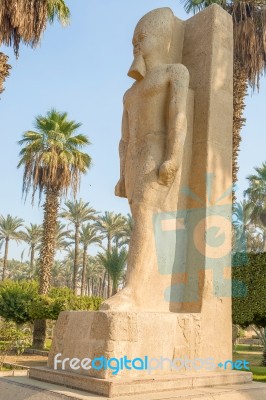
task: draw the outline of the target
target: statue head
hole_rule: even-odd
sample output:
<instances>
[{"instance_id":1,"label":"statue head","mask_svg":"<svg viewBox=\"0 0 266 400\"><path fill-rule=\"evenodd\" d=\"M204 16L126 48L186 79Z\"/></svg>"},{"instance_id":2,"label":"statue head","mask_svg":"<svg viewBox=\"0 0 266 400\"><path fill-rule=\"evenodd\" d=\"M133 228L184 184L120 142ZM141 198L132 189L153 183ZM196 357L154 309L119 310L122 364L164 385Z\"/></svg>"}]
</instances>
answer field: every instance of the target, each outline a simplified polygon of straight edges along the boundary
<instances>
[{"instance_id":1,"label":"statue head","mask_svg":"<svg viewBox=\"0 0 266 400\"><path fill-rule=\"evenodd\" d=\"M172 39L175 20L174 14L170 8L159 8L148 13L139 21L135 29L133 39L132 41L134 50L134 61L128 73L129 76L137 80L143 79L146 73L147 69L148 60L152 59L157 61L157 63L167 63Z\"/></svg>"}]
</instances>

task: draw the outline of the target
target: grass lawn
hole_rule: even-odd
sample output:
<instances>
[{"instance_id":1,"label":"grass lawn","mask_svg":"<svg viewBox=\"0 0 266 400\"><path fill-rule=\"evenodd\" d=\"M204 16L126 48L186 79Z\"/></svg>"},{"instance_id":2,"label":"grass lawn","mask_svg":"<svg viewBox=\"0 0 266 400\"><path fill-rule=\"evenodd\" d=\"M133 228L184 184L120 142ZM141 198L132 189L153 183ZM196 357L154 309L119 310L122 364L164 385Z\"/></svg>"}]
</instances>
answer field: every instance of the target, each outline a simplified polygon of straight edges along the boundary
<instances>
[{"instance_id":1,"label":"grass lawn","mask_svg":"<svg viewBox=\"0 0 266 400\"><path fill-rule=\"evenodd\" d=\"M50 339L46 339L45 342L45 350L48 350L46 351L50 350L52 342L52 340Z\"/></svg>"},{"instance_id":2,"label":"grass lawn","mask_svg":"<svg viewBox=\"0 0 266 400\"><path fill-rule=\"evenodd\" d=\"M262 346L254 345L245 345L239 344L241 345L236 345L236 352L244 351L244 352L248 351L249 352L261 352L263 351L263 347Z\"/></svg>"},{"instance_id":3,"label":"grass lawn","mask_svg":"<svg viewBox=\"0 0 266 400\"><path fill-rule=\"evenodd\" d=\"M0 367L0 371L9 371L12 369L10 367L2 366Z\"/></svg>"},{"instance_id":4,"label":"grass lawn","mask_svg":"<svg viewBox=\"0 0 266 400\"><path fill-rule=\"evenodd\" d=\"M266 367L261 367L253 366L255 367L251 367L251 371L253 374L253 379L256 381L262 382L266 383Z\"/></svg>"},{"instance_id":5,"label":"grass lawn","mask_svg":"<svg viewBox=\"0 0 266 400\"><path fill-rule=\"evenodd\" d=\"M262 367L261 365L262 361L262 353L260 354L254 354L253 352L258 350L249 351L245 350L247 349L243 350L242 349L238 351L247 351L247 353L246 354L235 352L233 354L233 359L234 361L239 360L245 360L249 362L250 364L250 369L253 374L253 380L255 381L262 382L266 383L266 367ZM248 347L250 346L246 346L244 347Z\"/></svg>"}]
</instances>

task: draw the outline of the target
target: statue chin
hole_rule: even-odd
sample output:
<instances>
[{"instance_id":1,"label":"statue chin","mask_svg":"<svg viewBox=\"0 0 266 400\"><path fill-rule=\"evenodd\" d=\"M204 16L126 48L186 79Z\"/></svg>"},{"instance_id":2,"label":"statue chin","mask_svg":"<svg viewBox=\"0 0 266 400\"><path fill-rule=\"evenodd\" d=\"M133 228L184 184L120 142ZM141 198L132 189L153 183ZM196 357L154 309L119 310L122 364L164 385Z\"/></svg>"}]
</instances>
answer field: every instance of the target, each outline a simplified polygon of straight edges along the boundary
<instances>
[{"instance_id":1,"label":"statue chin","mask_svg":"<svg viewBox=\"0 0 266 400\"><path fill-rule=\"evenodd\" d=\"M146 73L146 68L145 61L142 55L137 55L134 59L134 60L129 70L128 75L130 77L138 81L142 80L145 77Z\"/></svg>"}]
</instances>

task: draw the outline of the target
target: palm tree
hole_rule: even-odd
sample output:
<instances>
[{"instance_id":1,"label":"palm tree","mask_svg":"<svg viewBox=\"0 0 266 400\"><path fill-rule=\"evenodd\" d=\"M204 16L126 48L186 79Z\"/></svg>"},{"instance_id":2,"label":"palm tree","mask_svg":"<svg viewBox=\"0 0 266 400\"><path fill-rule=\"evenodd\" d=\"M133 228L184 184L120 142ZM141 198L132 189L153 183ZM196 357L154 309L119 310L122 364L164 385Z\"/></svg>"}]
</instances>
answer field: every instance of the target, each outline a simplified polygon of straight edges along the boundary
<instances>
[{"instance_id":1,"label":"palm tree","mask_svg":"<svg viewBox=\"0 0 266 400\"><path fill-rule=\"evenodd\" d=\"M12 217L9 213L5 219L1 214L0 219L0 241L4 241L5 243L5 249L3 262L2 281L3 279L4 281L6 272L8 256L9 244L10 240L14 240L18 242L22 239L22 232L17 230L22 227L24 222L23 219L16 217Z\"/></svg>"},{"instance_id":2,"label":"palm tree","mask_svg":"<svg viewBox=\"0 0 266 400\"><path fill-rule=\"evenodd\" d=\"M125 223L123 228L119 232L114 235L114 240L117 248L125 245L129 245L131 235L133 228L133 219L131 214L129 212L125 218Z\"/></svg>"},{"instance_id":3,"label":"palm tree","mask_svg":"<svg viewBox=\"0 0 266 400\"><path fill-rule=\"evenodd\" d=\"M96 225L105 237L107 240L107 250L110 254L112 251L112 241L115 236L116 235L120 232L124 230L126 222L125 217L120 214L116 214L112 212L105 211L104 215L100 217L100 218L96 223ZM111 293L111 287L110 276L108 272L108 270L105 271L107 271L108 279L108 297L110 297ZM104 277L104 281L103 284L105 284L105 281L106 277Z\"/></svg>"},{"instance_id":4,"label":"palm tree","mask_svg":"<svg viewBox=\"0 0 266 400\"><path fill-rule=\"evenodd\" d=\"M85 295L86 281L86 273L89 259L88 254L88 249L91 244L99 244L103 241L103 236L99 235L96 227L88 223L89 224L83 225L81 226L80 233L80 241L83 246L83 259L82 276L81 291L81 295Z\"/></svg>"},{"instance_id":5,"label":"palm tree","mask_svg":"<svg viewBox=\"0 0 266 400\"><path fill-rule=\"evenodd\" d=\"M25 241L30 247L30 263L31 268L32 272L34 268L35 252L36 248L41 241L42 233L42 229L41 225L34 224L30 223L30 226L26 227L25 226L26 232L23 232L23 241Z\"/></svg>"},{"instance_id":6,"label":"palm tree","mask_svg":"<svg viewBox=\"0 0 266 400\"><path fill-rule=\"evenodd\" d=\"M109 276L111 276L113 284L113 291L112 295L117 294L119 282L123 276L125 270L127 257L127 252L125 248L123 248L119 251L116 247L113 247L111 252L107 250L105 254L103 253L99 253L97 257L98 257L99 261L104 267L108 272Z\"/></svg>"},{"instance_id":7,"label":"palm tree","mask_svg":"<svg viewBox=\"0 0 266 400\"><path fill-rule=\"evenodd\" d=\"M9 71L11 67L8 63L8 56L1 52L0 53L0 95L4 90L4 83L6 79L9 75L10 74Z\"/></svg>"},{"instance_id":8,"label":"palm tree","mask_svg":"<svg viewBox=\"0 0 266 400\"><path fill-rule=\"evenodd\" d=\"M54 264L51 271L52 281L52 287L63 287L68 286L68 283L70 283L69 278L70 275L72 278L72 266L66 264L64 260L61 261L55 260Z\"/></svg>"},{"instance_id":9,"label":"palm tree","mask_svg":"<svg viewBox=\"0 0 266 400\"><path fill-rule=\"evenodd\" d=\"M15 281L24 280L28 280L33 278L32 272L29 261L23 262L13 259L8 261L8 272L6 277L7 279L11 279Z\"/></svg>"},{"instance_id":10,"label":"palm tree","mask_svg":"<svg viewBox=\"0 0 266 400\"><path fill-rule=\"evenodd\" d=\"M58 222L57 226L56 241L56 250L63 251L67 250L70 245L70 243L65 239L68 239L71 233L71 231L66 228L66 225L59 221Z\"/></svg>"},{"instance_id":11,"label":"palm tree","mask_svg":"<svg viewBox=\"0 0 266 400\"><path fill-rule=\"evenodd\" d=\"M249 188L243 193L247 197L252 209L250 217L255 226L263 228L263 251L266 251L266 162L260 167L255 167L256 174L250 175L247 178L249 182Z\"/></svg>"},{"instance_id":12,"label":"palm tree","mask_svg":"<svg viewBox=\"0 0 266 400\"><path fill-rule=\"evenodd\" d=\"M55 246L56 250L60 252L63 251L67 250L71 243L66 240L70 237L71 231L67 229L65 223L64 225L61 221L57 221L56 234L56 244ZM36 249L40 251L42 244L41 246L41 242L37 247Z\"/></svg>"},{"instance_id":13,"label":"palm tree","mask_svg":"<svg viewBox=\"0 0 266 400\"><path fill-rule=\"evenodd\" d=\"M86 204L81 198L79 201L75 200L76 201L70 201L70 200L65 203L66 208L61 212L60 217L67 219L74 225L75 231L75 252L74 267L73 282L73 286L75 294L77 294L77 288L78 284L77 275L78 266L77 262L79 257L79 252L80 228L82 224L87 221L94 220L96 219L96 215L97 213L95 209L91 207L88 202Z\"/></svg>"},{"instance_id":14,"label":"palm tree","mask_svg":"<svg viewBox=\"0 0 266 400\"><path fill-rule=\"evenodd\" d=\"M2 0L0 8L0 45L13 46L15 54L18 57L20 43L22 42L35 48L40 41L42 34L46 27L47 21L52 24L56 17L62 25L68 25L70 18L70 12L64 0ZM0 94L3 89L3 84L6 78L9 74L10 67L7 63L8 57L2 53L0 53Z\"/></svg>"},{"instance_id":15,"label":"palm tree","mask_svg":"<svg viewBox=\"0 0 266 400\"><path fill-rule=\"evenodd\" d=\"M266 49L265 45L266 25L265 13L266 11L266 5L264 0L236 0L232 1L224 0L184 0L185 9L187 12L194 11L194 13L203 9L214 3L219 5L231 15L232 15L234 28L234 75L233 92L234 96L233 103L234 108L233 121L233 182L237 181L238 166L237 161L241 137L241 130L245 122L243 115L245 104L244 100L247 94L248 84L252 87L253 91L257 87L259 90L259 83L262 73L266 67Z\"/></svg>"},{"instance_id":16,"label":"palm tree","mask_svg":"<svg viewBox=\"0 0 266 400\"><path fill-rule=\"evenodd\" d=\"M97 256L88 256L88 260L86 264L86 275L87 281L88 295L95 295L99 297L103 297L104 296L103 291L103 280L105 268L103 266L100 262Z\"/></svg>"},{"instance_id":17,"label":"palm tree","mask_svg":"<svg viewBox=\"0 0 266 400\"><path fill-rule=\"evenodd\" d=\"M68 247L66 256L64 259L64 268L66 275L67 285L68 287L73 289L73 283L74 267L75 253L75 249L69 248ZM82 265L83 261L82 256L80 253L77 262L77 278L79 279L81 275L80 273L82 269Z\"/></svg>"},{"instance_id":18,"label":"palm tree","mask_svg":"<svg viewBox=\"0 0 266 400\"><path fill-rule=\"evenodd\" d=\"M23 186L23 193L27 196L32 187L32 200L39 189L39 200L44 192L45 195L44 212L43 233L40 257L40 294L45 294L49 293L51 274L51 269L53 265L56 248L57 231L58 227L57 223L59 204L59 199L68 192L69 188L71 188L75 197L79 187L80 175L86 173L91 163L91 159L89 155L80 150L90 143L86 135L76 133L82 124L69 120L66 112L61 113L53 109L45 116L37 116L35 120L35 125L36 131L28 131L23 134L23 138L19 141L19 145L22 146L18 167L24 167ZM40 347L44 345L44 336L34 342L34 345ZM45 333L45 320L40 329L40 336Z\"/></svg>"}]
</instances>

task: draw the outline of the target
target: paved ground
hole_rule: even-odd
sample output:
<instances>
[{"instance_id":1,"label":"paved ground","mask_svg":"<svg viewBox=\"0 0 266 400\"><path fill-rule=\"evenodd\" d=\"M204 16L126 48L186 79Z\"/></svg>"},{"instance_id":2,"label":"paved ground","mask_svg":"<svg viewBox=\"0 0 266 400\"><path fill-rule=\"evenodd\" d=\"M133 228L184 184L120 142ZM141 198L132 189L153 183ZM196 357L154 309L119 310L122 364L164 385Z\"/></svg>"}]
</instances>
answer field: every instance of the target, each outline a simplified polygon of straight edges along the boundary
<instances>
[{"instance_id":1,"label":"paved ground","mask_svg":"<svg viewBox=\"0 0 266 400\"><path fill-rule=\"evenodd\" d=\"M11 382L7 379L1 378L0 383L0 400L24 400L28 399L33 400L47 400L70 399L67 397L63 396L52 393L46 391L42 391L39 389L35 389L24 386L24 387L13 382Z\"/></svg>"},{"instance_id":2,"label":"paved ground","mask_svg":"<svg viewBox=\"0 0 266 400\"><path fill-rule=\"evenodd\" d=\"M29 379L28 377L22 376L14 377L0 377L0 400L74 400L108 400L106 397L98 396L65 388L58 385L54 385ZM213 388L205 388L189 390L181 390L174 392L169 392L132 396L113 398L113 400L262 400L266 399L266 384L260 383L253 383L251 384L222 386Z\"/></svg>"},{"instance_id":3,"label":"paved ground","mask_svg":"<svg viewBox=\"0 0 266 400\"><path fill-rule=\"evenodd\" d=\"M83 400L104 400L105 398L99 396L88 394L74 390L68 389L58 385L53 385L46 383L32 380L26 377L0 377L0 400L68 400L72 399Z\"/></svg>"},{"instance_id":4,"label":"paved ground","mask_svg":"<svg viewBox=\"0 0 266 400\"><path fill-rule=\"evenodd\" d=\"M4 362L13 364L13 363L25 366L33 367L42 366L46 366L48 357L46 356L31 354L23 353L22 355L18 356L17 356L13 353L14 354L7 355L5 358Z\"/></svg>"}]
</instances>

